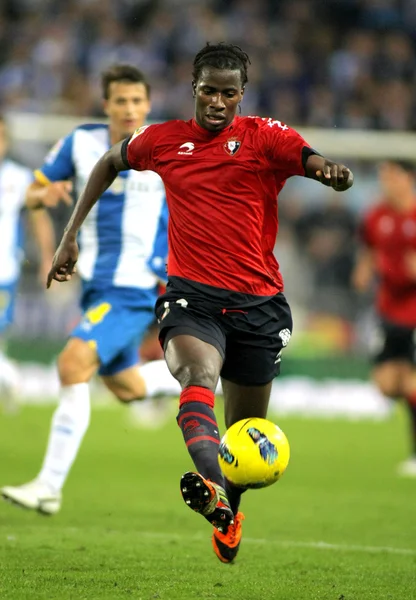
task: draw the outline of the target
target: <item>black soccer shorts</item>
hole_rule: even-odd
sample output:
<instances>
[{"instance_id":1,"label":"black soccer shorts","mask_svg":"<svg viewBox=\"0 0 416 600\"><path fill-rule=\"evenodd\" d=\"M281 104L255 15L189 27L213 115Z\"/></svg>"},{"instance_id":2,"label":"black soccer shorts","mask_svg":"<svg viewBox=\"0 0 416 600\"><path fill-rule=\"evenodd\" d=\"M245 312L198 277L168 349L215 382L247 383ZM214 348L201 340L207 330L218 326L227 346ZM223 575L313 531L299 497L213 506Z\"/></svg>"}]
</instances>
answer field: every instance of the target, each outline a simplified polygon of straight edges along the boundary
<instances>
[{"instance_id":1,"label":"black soccer shorts","mask_svg":"<svg viewBox=\"0 0 416 600\"><path fill-rule=\"evenodd\" d=\"M373 362L376 364L392 361L405 361L415 365L416 363L416 329L395 324L381 319L376 335L376 350L373 357Z\"/></svg>"},{"instance_id":2,"label":"black soccer shorts","mask_svg":"<svg viewBox=\"0 0 416 600\"><path fill-rule=\"evenodd\" d=\"M286 347L291 337L293 324L290 308L283 293L270 297L261 297L224 290L174 277L169 280L166 293L158 298L155 311L160 325L159 339L165 349L169 340L178 335L190 335L214 346L218 351L224 360L221 372L221 377L237 384L249 386L265 385L274 379L280 372L282 350Z\"/></svg>"}]
</instances>

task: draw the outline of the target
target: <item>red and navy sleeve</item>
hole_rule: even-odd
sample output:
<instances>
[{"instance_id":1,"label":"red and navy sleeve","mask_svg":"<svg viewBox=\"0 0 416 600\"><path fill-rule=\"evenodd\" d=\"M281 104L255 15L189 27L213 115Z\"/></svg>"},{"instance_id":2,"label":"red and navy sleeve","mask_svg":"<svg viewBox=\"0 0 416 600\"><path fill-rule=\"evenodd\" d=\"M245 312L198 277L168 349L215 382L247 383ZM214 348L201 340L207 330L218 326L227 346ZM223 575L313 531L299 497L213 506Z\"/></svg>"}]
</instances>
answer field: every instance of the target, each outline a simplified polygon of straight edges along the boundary
<instances>
[{"instance_id":1,"label":"red and navy sleeve","mask_svg":"<svg viewBox=\"0 0 416 600\"><path fill-rule=\"evenodd\" d=\"M286 178L291 176L298 175L304 176L306 163L309 156L315 154L320 154L310 146L299 133L280 121L269 118L261 120L260 129L260 135L263 146L263 150L272 168L277 171L283 172Z\"/></svg>"}]
</instances>

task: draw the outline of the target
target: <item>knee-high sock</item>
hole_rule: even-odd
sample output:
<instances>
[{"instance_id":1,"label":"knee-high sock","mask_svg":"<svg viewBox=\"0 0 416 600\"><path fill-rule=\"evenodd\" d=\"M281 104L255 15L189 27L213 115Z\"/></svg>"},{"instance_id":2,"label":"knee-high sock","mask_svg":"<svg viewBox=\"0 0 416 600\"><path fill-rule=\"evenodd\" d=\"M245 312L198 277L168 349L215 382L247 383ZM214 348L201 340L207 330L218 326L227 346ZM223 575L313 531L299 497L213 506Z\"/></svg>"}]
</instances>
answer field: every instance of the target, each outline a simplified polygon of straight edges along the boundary
<instances>
[{"instance_id":1,"label":"knee-high sock","mask_svg":"<svg viewBox=\"0 0 416 600\"><path fill-rule=\"evenodd\" d=\"M59 404L53 415L48 444L42 467L37 479L57 491L61 490L69 473L71 467L76 457L81 443L90 421L90 395L88 382L61 387Z\"/></svg>"},{"instance_id":2,"label":"knee-high sock","mask_svg":"<svg viewBox=\"0 0 416 600\"><path fill-rule=\"evenodd\" d=\"M218 450L220 439L218 426L213 409L215 400L214 393L205 388L194 386L189 386L182 391L180 398L180 407L177 419L178 424L181 429L189 453L199 473L223 487L225 483L218 461Z\"/></svg>"},{"instance_id":3,"label":"knee-high sock","mask_svg":"<svg viewBox=\"0 0 416 600\"><path fill-rule=\"evenodd\" d=\"M235 516L238 512L242 494L246 491L245 489L236 487L227 480L225 480L225 489L232 511Z\"/></svg>"}]
</instances>

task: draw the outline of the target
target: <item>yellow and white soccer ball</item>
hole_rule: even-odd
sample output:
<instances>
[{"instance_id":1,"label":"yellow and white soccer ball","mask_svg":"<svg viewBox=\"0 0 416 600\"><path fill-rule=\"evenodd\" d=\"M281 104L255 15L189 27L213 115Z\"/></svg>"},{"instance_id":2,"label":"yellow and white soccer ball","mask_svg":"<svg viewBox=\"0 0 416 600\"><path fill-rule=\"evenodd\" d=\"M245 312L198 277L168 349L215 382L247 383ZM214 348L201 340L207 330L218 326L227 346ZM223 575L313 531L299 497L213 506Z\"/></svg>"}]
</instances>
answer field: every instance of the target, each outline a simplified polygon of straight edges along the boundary
<instances>
[{"instance_id":1,"label":"yellow and white soccer ball","mask_svg":"<svg viewBox=\"0 0 416 600\"><path fill-rule=\"evenodd\" d=\"M248 418L233 424L226 432L220 442L218 457L219 463L223 473L230 482L239 487L248 488L259 488L266 487L276 482L282 476L286 469L290 458L290 449L288 440L282 430L275 424L268 420L260 418Z\"/></svg>"}]
</instances>

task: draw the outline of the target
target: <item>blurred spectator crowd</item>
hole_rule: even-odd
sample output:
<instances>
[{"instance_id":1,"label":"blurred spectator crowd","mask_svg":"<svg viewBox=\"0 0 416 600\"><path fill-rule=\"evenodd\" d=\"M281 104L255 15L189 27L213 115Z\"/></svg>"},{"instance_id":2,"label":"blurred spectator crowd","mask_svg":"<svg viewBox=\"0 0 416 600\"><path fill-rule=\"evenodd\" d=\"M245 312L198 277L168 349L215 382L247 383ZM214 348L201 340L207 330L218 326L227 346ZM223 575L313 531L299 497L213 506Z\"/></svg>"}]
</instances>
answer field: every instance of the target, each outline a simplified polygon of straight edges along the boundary
<instances>
[{"instance_id":1,"label":"blurred spectator crowd","mask_svg":"<svg viewBox=\"0 0 416 600\"><path fill-rule=\"evenodd\" d=\"M243 100L243 113L272 116L295 126L305 126L392 130L416 130L416 0L1 0L0 5L0 109L5 112L74 115L84 119L101 116L100 72L113 62L131 62L144 70L152 86L152 119L189 118L193 113L191 78L193 56L207 42L228 41L239 45L250 55L249 83ZM360 182L344 197L298 177L289 181L280 199L280 230L276 250L296 320L297 338L304 351L305 343L299 332L311 331L311 348L317 353L317 340L327 339L329 349L352 350L360 343L357 332L366 331L360 320L369 299L359 298L350 287L356 245L355 232L360 210L378 194L374 164L350 164ZM39 324L52 335L63 335L69 308L76 310L74 285L66 288L69 298L64 303L62 287L54 310L46 310L43 292L35 296L33 259L37 250L29 244L16 325L21 335L37 335ZM36 167L47 148L39 142L16 149L15 157ZM66 209L54 211L54 219L59 231L68 218ZM48 301L53 303L54 295L49 294Z\"/></svg>"},{"instance_id":2,"label":"blurred spectator crowd","mask_svg":"<svg viewBox=\"0 0 416 600\"><path fill-rule=\"evenodd\" d=\"M192 57L208 41L229 41L240 45L248 52L252 63L243 110L245 114L271 115L292 124L326 127L397 129L415 129L416 43L416 0L6 0L0 6L0 105L7 110L91 116L100 114L99 72L112 62L133 62L147 73L153 88L153 119L188 118L193 113L190 86Z\"/></svg>"}]
</instances>

